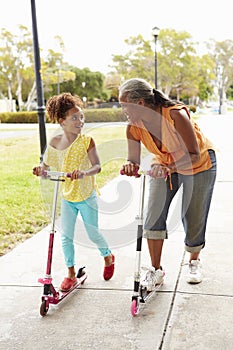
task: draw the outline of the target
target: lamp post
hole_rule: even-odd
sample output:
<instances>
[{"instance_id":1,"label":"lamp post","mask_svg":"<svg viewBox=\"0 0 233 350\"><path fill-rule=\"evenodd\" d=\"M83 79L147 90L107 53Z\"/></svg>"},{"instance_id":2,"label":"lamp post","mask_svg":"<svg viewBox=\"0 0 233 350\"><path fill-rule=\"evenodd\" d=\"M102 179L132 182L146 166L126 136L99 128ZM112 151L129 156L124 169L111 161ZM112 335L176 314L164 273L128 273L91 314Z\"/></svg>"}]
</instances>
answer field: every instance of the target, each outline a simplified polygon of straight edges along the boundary
<instances>
[{"instance_id":1,"label":"lamp post","mask_svg":"<svg viewBox=\"0 0 233 350\"><path fill-rule=\"evenodd\" d=\"M85 95L85 90L86 82L82 82L83 94L83 98L82 98L84 106L85 109L86 106L87 97Z\"/></svg>"},{"instance_id":2,"label":"lamp post","mask_svg":"<svg viewBox=\"0 0 233 350\"><path fill-rule=\"evenodd\" d=\"M40 143L41 153L40 160L42 161L44 152L46 147L46 141L45 118L45 111L44 98L42 81L41 76L41 68L40 55L38 37L37 25L36 12L35 0L31 0L32 25L33 35L34 58L35 68L36 83L37 95L37 107L39 127L40 139Z\"/></svg>"},{"instance_id":3,"label":"lamp post","mask_svg":"<svg viewBox=\"0 0 233 350\"><path fill-rule=\"evenodd\" d=\"M158 27L154 27L152 30L152 34L154 35L155 45L155 55L154 59L155 73L155 89L159 88L158 87L158 82L157 65L157 41L160 30Z\"/></svg>"},{"instance_id":4,"label":"lamp post","mask_svg":"<svg viewBox=\"0 0 233 350\"><path fill-rule=\"evenodd\" d=\"M57 93L59 96L60 92L60 61L56 61L57 73Z\"/></svg>"},{"instance_id":5,"label":"lamp post","mask_svg":"<svg viewBox=\"0 0 233 350\"><path fill-rule=\"evenodd\" d=\"M223 68L222 66L218 66L217 70L218 74L218 88L219 92L218 90L219 96L219 114L222 114L223 97Z\"/></svg>"}]
</instances>

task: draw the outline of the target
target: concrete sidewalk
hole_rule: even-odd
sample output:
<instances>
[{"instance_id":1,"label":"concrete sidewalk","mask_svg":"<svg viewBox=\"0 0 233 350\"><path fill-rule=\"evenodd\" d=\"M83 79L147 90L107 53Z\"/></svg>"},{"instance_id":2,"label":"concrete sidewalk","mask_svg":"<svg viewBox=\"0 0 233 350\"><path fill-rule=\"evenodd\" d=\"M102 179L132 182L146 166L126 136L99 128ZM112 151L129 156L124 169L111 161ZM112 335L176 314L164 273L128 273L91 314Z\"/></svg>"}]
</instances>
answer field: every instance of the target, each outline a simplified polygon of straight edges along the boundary
<instances>
[{"instance_id":1,"label":"concrete sidewalk","mask_svg":"<svg viewBox=\"0 0 233 350\"><path fill-rule=\"evenodd\" d=\"M50 306L48 313L44 318L40 316L39 311L43 289L36 279L44 276L46 265L48 241L48 228L45 229L4 256L0 259L1 277L1 294L0 349L11 350L47 349L74 350L95 349L110 350L158 350L231 350L233 342L233 280L230 273L233 260L232 248L233 244L233 225L232 204L233 190L232 171L233 147L231 139L233 120L230 116L209 116L202 119L199 124L218 146L218 174L207 229L207 244L201 255L204 275L203 282L197 285L188 285L185 281L188 257L183 252L183 230L180 222L165 243L162 262L166 272L165 283L157 294L150 300L136 317L130 315L131 298L133 293L133 275L134 271L137 222L133 219L138 210L139 179L128 179L124 186L131 191L130 203L126 201L126 214L129 225L125 225L125 214L109 215L100 214L100 225L105 236L110 242L116 257L116 271L113 279L107 282L102 279L103 261L97 250L87 246L84 236L80 235L81 244L77 244L77 264L85 265L88 277L83 286L57 306ZM55 238L52 273L55 286L59 286L65 272L59 234ZM120 176L102 190L103 200L108 201L109 193L114 193L123 180ZM142 264L149 265L149 258L145 240L143 240Z\"/></svg>"}]
</instances>

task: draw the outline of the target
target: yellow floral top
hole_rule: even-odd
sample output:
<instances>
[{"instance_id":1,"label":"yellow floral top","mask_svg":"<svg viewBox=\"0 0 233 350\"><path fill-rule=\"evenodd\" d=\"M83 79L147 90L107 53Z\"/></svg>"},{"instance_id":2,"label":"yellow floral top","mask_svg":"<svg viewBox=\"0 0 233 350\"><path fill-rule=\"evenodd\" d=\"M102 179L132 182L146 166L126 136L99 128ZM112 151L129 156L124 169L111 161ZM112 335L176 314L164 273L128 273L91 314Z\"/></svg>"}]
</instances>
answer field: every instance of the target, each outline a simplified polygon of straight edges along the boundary
<instances>
[{"instance_id":1,"label":"yellow floral top","mask_svg":"<svg viewBox=\"0 0 233 350\"><path fill-rule=\"evenodd\" d=\"M71 172L76 169L82 170L86 170L90 168L91 164L87 152L90 144L91 138L90 136L82 135L78 135L74 142L70 146L64 150L59 150L49 145L48 146L44 155L43 162L47 165L54 168L58 171L67 172ZM63 197L67 200L73 202L79 202L89 198L96 186L95 176L84 176L83 178L71 181L68 177L66 181L62 183L62 187Z\"/></svg>"}]
</instances>

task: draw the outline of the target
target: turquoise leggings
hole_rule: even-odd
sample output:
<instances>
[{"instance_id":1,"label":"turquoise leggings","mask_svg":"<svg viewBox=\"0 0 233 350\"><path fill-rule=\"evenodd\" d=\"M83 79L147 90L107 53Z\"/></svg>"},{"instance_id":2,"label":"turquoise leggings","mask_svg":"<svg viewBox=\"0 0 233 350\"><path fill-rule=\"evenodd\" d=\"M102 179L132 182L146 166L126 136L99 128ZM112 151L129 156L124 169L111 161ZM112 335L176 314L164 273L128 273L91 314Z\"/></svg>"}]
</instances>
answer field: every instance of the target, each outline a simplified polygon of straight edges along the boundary
<instances>
[{"instance_id":1,"label":"turquoise leggings","mask_svg":"<svg viewBox=\"0 0 233 350\"><path fill-rule=\"evenodd\" d=\"M75 226L78 214L80 212L82 218L87 232L88 236L93 243L95 243L100 252L103 257L107 256L111 254L111 252L105 239L99 231L98 224L98 206L96 192L94 191L91 196L87 199L83 201L79 202L72 202L62 199L61 208L62 236L62 247L66 266L71 267L75 265L74 235L75 230Z\"/></svg>"}]
</instances>

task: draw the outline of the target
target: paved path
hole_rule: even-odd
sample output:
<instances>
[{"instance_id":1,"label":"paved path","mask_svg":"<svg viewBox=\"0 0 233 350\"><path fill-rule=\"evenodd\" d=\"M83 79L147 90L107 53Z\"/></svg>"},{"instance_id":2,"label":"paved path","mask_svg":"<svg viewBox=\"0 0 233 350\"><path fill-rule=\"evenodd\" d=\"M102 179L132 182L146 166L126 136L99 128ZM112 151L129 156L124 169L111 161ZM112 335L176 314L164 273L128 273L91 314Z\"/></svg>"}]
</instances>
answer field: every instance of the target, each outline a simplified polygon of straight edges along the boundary
<instances>
[{"instance_id":1,"label":"paved path","mask_svg":"<svg viewBox=\"0 0 233 350\"><path fill-rule=\"evenodd\" d=\"M50 306L47 316L42 318L39 314L40 300L43 288L37 282L38 277L43 277L45 270L48 240L48 232L47 228L14 249L0 259L1 278L0 287L1 293L0 350L27 350L45 348L49 350L82 350L86 349L117 350L231 350L233 342L233 281L231 271L233 260L232 248L233 244L233 221L232 208L233 186L232 172L233 146L232 140L233 120L230 116L204 117L199 124L215 142L219 148L218 157L218 174L208 223L206 248L202 251L203 281L200 285L188 285L185 281L188 257L183 253L183 227L178 223L175 232L171 232L164 246L163 263L166 273L166 278L163 286L137 317L132 317L130 313L135 257L135 240L137 223L133 219L138 206L139 179L130 179L122 185L123 177L119 177L107 185L102 191L103 201L109 201L109 193L116 193L124 185L126 195L132 193L126 209L129 224L125 225L124 211L115 215L109 213L101 214L100 225L106 236L111 242L116 258L116 273L112 280L105 282L102 277L103 262L97 250L85 245L84 230L80 232L79 240L83 244L77 243L77 263L86 265L88 277L83 287L62 303L55 307ZM59 285L64 275L64 267L58 232L55 241L52 272L55 286ZM145 242L143 241L142 264L149 264L149 259Z\"/></svg>"}]
</instances>

